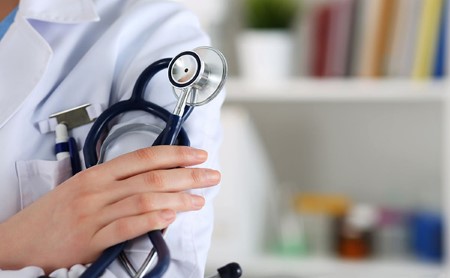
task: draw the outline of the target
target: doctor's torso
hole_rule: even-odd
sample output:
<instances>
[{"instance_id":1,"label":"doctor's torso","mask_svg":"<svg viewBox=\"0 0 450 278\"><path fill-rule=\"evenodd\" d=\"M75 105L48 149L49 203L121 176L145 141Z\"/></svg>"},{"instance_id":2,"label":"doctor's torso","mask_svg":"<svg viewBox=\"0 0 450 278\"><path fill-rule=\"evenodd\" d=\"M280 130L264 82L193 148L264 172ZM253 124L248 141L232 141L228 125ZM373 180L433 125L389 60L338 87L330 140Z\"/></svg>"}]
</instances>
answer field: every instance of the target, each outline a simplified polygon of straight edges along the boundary
<instances>
[{"instance_id":1,"label":"doctor's torso","mask_svg":"<svg viewBox=\"0 0 450 278\"><path fill-rule=\"evenodd\" d=\"M0 222L12 216L33 199L51 189L51 185L45 185L41 188L33 188L33 181L44 184L49 180L63 181L69 174L64 163L57 162L54 154L55 136L54 132L42 133L38 123L45 121L51 114L87 103L105 108L118 101L129 97L138 76L145 67L159 59L173 56L180 52L208 44L208 39L201 31L195 18L176 4L169 1L129 1L109 0L89 1L50 0L34 1L21 1L15 21L0 43L0 147ZM194 146L206 149L211 148L211 163L215 165L216 139L221 134L217 125L222 98L207 108L199 110L201 114L191 116L199 121L191 124L187 123L186 128ZM148 87L148 99L170 110L176 101L165 75L157 75ZM78 141L80 152L91 123L71 130L71 135ZM207 127L206 139L201 137L205 132L196 136L200 127ZM173 30L179 30L175 35Z\"/></svg>"},{"instance_id":2,"label":"doctor's torso","mask_svg":"<svg viewBox=\"0 0 450 278\"><path fill-rule=\"evenodd\" d=\"M10 197L18 194L18 181L15 166L16 161L33 160L55 160L54 149L54 132L41 134L37 124L48 118L51 114L87 103L106 107L122 98L128 98L138 74L150 63L160 58L174 56L180 49L180 45L175 45L169 36L163 34L168 25L159 23L172 15L175 25L178 17L179 24L185 20L177 5L166 1L154 1L153 5L146 1L96 1L90 12L83 10L90 7L66 7L61 11L49 1L34 1L36 5L42 6L49 5L49 10L39 9L31 4L21 4L16 20L0 44L0 89L1 95L0 110L10 112L0 119L0 142L3 149L0 170L2 196L9 196L8 201L1 203L0 220L4 220L19 209L17 201ZM72 129L72 135L82 144L90 125ZM172 102L173 94L158 94L152 100L166 106ZM198 33L192 43L206 41ZM57 18L57 12L66 14L66 18ZM192 47L188 42L186 48ZM15 101L8 101L16 97Z\"/></svg>"}]
</instances>

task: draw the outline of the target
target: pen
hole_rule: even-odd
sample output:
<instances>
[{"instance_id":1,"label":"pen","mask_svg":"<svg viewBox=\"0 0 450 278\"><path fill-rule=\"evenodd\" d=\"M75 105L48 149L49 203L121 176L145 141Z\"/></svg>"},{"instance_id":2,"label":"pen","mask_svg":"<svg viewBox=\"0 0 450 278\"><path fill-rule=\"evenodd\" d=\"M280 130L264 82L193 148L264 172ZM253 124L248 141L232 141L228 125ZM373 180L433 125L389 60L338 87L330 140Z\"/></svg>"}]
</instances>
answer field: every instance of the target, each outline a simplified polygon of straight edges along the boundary
<instances>
[{"instance_id":1,"label":"pen","mask_svg":"<svg viewBox=\"0 0 450 278\"><path fill-rule=\"evenodd\" d=\"M56 134L55 143L55 152L57 160L60 161L68 157L70 157L68 140L69 140L68 132L67 127L65 124L58 124L55 129L55 136Z\"/></svg>"},{"instance_id":2,"label":"pen","mask_svg":"<svg viewBox=\"0 0 450 278\"><path fill-rule=\"evenodd\" d=\"M58 124L55 129L56 138L55 141L55 152L57 160L60 161L70 156L70 160L72 168L72 174L74 175L81 171L81 161L79 156L78 149L76 141L73 137L69 137L68 132L68 127L64 124Z\"/></svg>"},{"instance_id":3,"label":"pen","mask_svg":"<svg viewBox=\"0 0 450 278\"><path fill-rule=\"evenodd\" d=\"M76 142L76 140L72 137L70 137L68 141L69 150L72 168L72 174L74 175L81 171L82 166L81 165L81 161L79 155L78 148Z\"/></svg>"}]
</instances>

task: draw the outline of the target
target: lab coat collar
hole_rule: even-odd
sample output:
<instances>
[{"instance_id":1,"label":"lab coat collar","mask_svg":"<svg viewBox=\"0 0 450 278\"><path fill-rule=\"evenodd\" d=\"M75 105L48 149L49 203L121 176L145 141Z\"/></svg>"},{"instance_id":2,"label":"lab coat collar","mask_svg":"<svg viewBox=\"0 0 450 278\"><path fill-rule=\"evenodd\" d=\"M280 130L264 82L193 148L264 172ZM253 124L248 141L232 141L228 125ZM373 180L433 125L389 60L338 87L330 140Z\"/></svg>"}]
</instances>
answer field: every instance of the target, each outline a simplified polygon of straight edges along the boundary
<instances>
[{"instance_id":1,"label":"lab coat collar","mask_svg":"<svg viewBox=\"0 0 450 278\"><path fill-rule=\"evenodd\" d=\"M21 0L19 6L19 10L24 18L33 19L50 22L61 23L78 23L98 21L99 17L94 4L92 0Z\"/></svg>"},{"instance_id":2,"label":"lab coat collar","mask_svg":"<svg viewBox=\"0 0 450 278\"><path fill-rule=\"evenodd\" d=\"M93 0L20 0L18 13L13 24L0 42L0 128L2 128L22 105L32 92L46 71L48 64L51 59L53 52L45 39L36 31L28 20L31 19L55 23L60 23L71 24L98 21L99 19ZM15 92L13 95L9 92ZM36 95L33 97L40 97Z\"/></svg>"},{"instance_id":3,"label":"lab coat collar","mask_svg":"<svg viewBox=\"0 0 450 278\"><path fill-rule=\"evenodd\" d=\"M24 18L18 13L13 24L0 42L0 128L2 128L14 114L33 90L45 72L48 64L52 56L52 50L47 43L30 24L27 19Z\"/></svg>"}]
</instances>

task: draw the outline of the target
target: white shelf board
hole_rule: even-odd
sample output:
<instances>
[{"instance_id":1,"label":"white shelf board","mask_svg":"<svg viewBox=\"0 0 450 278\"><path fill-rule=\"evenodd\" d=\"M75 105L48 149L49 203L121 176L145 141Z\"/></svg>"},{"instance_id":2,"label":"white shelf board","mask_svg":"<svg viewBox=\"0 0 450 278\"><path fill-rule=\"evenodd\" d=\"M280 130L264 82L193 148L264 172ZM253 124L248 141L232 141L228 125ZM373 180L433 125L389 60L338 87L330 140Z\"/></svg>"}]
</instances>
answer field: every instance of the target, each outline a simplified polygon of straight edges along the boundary
<instances>
[{"instance_id":1,"label":"white shelf board","mask_svg":"<svg viewBox=\"0 0 450 278\"><path fill-rule=\"evenodd\" d=\"M370 101L379 102L377 101L436 102L440 102L448 95L447 91L449 87L447 81L432 80L428 81L414 81L407 79L318 79L304 78L273 81L263 81L259 82L236 78L230 78L227 83L227 102L304 102L302 101L333 102L340 101L347 102L355 101L359 102Z\"/></svg>"},{"instance_id":2,"label":"white shelf board","mask_svg":"<svg viewBox=\"0 0 450 278\"><path fill-rule=\"evenodd\" d=\"M305 258L285 257L261 256L250 259L240 260L238 262L241 266L245 277L251 278L255 277L262 278L270 278L275 277L279 278L288 277L311 278L327 277L328 278L344 278L342 277L363 278L420 278L444 278L444 266L437 264L419 262L414 260L400 259L375 259L364 261L350 261L338 260L333 258L317 257ZM226 264L217 260L210 260L209 264L219 265Z\"/></svg>"}]
</instances>

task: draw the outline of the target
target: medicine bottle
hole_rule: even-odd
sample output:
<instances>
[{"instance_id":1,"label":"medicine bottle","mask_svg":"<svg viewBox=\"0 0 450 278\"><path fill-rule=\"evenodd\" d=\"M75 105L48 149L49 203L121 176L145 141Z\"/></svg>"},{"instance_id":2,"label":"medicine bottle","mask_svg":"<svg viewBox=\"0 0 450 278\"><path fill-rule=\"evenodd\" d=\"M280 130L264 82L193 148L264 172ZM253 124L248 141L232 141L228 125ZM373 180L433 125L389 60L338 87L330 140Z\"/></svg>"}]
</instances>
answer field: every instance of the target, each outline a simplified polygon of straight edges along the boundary
<instances>
[{"instance_id":1,"label":"medicine bottle","mask_svg":"<svg viewBox=\"0 0 450 278\"><path fill-rule=\"evenodd\" d=\"M373 244L374 240L374 229L377 222L377 213L374 207L367 205L356 205L349 210L348 214L337 219L335 223L335 247L339 257L347 259L364 259L372 256L374 248Z\"/></svg>"},{"instance_id":2,"label":"medicine bottle","mask_svg":"<svg viewBox=\"0 0 450 278\"><path fill-rule=\"evenodd\" d=\"M350 206L350 201L346 196L317 193L300 193L295 197L296 210L302 222L304 228L303 230L306 240L306 247L309 253L316 256L334 256L334 224L336 219L341 217L346 214Z\"/></svg>"}]
</instances>

